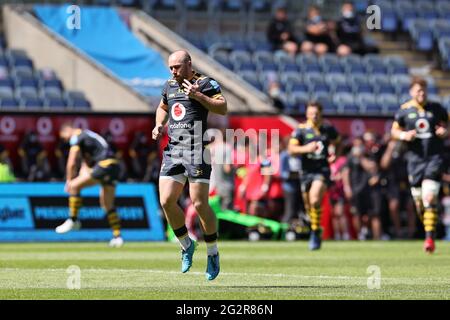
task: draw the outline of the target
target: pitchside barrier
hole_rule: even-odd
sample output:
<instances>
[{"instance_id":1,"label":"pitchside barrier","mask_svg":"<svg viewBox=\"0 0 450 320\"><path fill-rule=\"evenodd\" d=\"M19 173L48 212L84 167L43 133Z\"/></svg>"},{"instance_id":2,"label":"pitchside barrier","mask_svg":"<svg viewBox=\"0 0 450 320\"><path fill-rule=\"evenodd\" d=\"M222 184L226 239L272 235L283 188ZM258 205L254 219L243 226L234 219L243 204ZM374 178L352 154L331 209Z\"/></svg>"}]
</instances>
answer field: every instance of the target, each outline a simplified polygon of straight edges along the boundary
<instances>
[{"instance_id":1,"label":"pitchside barrier","mask_svg":"<svg viewBox=\"0 0 450 320\"><path fill-rule=\"evenodd\" d=\"M79 217L82 224L82 229L64 234L57 234L54 228L68 218L68 195L64 191L64 183L9 183L0 185L0 241L108 241L112 235L104 212L99 204L99 186L87 188L80 193L83 199L83 206L80 210ZM163 222L158 210L156 190L154 184L117 184L116 208L122 223L122 235L125 241L165 241Z\"/></svg>"}]
</instances>

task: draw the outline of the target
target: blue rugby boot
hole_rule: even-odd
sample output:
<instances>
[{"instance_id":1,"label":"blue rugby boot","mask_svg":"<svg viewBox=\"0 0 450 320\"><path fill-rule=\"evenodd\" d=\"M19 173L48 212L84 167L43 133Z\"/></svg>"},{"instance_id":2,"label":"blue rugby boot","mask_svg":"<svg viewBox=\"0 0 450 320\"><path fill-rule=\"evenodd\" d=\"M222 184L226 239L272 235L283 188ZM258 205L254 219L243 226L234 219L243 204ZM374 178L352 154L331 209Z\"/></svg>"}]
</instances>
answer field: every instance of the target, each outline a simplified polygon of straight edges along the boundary
<instances>
[{"instance_id":1,"label":"blue rugby boot","mask_svg":"<svg viewBox=\"0 0 450 320\"><path fill-rule=\"evenodd\" d=\"M215 279L218 275L220 271L219 254L215 254L217 255L209 255L207 259L206 279L210 281Z\"/></svg>"},{"instance_id":2,"label":"blue rugby boot","mask_svg":"<svg viewBox=\"0 0 450 320\"><path fill-rule=\"evenodd\" d=\"M197 241L191 240L191 244L188 249L184 250L182 250L181 255L182 264L182 268L181 269L182 273L186 273L191 268L193 261L193 255L198 245Z\"/></svg>"},{"instance_id":3,"label":"blue rugby boot","mask_svg":"<svg viewBox=\"0 0 450 320\"><path fill-rule=\"evenodd\" d=\"M322 230L320 229L321 230L311 231L311 233L309 243L309 248L311 251L318 250L321 248L321 244L322 240L321 235L322 237Z\"/></svg>"}]
</instances>

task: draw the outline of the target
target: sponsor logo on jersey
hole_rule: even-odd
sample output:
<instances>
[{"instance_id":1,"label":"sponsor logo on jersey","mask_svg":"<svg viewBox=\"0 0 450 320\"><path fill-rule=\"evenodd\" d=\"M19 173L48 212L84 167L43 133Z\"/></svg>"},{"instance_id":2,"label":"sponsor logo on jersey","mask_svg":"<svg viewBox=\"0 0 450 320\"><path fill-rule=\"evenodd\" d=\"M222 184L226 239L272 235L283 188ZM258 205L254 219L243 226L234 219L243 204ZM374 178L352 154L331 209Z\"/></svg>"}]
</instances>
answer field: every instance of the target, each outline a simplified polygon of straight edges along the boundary
<instances>
[{"instance_id":1,"label":"sponsor logo on jersey","mask_svg":"<svg viewBox=\"0 0 450 320\"><path fill-rule=\"evenodd\" d=\"M186 109L184 105L180 103L175 103L172 107L171 112L172 118L176 121L180 121L185 117L186 113Z\"/></svg>"},{"instance_id":2,"label":"sponsor logo on jersey","mask_svg":"<svg viewBox=\"0 0 450 320\"><path fill-rule=\"evenodd\" d=\"M430 126L430 125L427 119L422 118L418 120L417 120L415 124L415 125L417 132L416 137L420 139L426 139L431 137L432 135L430 131L429 132Z\"/></svg>"}]
</instances>

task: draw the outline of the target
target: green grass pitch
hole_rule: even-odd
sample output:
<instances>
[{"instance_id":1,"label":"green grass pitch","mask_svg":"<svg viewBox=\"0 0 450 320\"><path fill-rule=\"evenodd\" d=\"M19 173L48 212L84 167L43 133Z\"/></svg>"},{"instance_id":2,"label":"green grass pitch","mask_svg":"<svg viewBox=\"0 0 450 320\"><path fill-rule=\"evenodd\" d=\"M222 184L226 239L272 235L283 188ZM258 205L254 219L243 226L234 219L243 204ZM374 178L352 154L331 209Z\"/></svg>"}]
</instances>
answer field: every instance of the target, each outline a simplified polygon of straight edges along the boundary
<instances>
[{"instance_id":1,"label":"green grass pitch","mask_svg":"<svg viewBox=\"0 0 450 320\"><path fill-rule=\"evenodd\" d=\"M108 248L105 243L74 243L0 244L0 299L225 299L265 299L269 300L280 299L450 299L450 242L438 241L436 254L429 256L422 251L422 242L417 241L409 242L394 241L386 242L341 242L325 241L322 250L314 252L308 251L306 242L223 242L219 243L221 255L221 273L217 279L211 282L206 281L204 274L206 263L206 244L201 243L194 257L194 264L189 273L180 274L180 253L177 243L127 243L120 249ZM80 290L71 290L67 288L68 277L74 274L67 273L67 268L73 265L80 267ZM377 274L368 272L369 266L378 266L380 271L380 287L376 288ZM368 283L376 287L369 290Z\"/></svg>"}]
</instances>

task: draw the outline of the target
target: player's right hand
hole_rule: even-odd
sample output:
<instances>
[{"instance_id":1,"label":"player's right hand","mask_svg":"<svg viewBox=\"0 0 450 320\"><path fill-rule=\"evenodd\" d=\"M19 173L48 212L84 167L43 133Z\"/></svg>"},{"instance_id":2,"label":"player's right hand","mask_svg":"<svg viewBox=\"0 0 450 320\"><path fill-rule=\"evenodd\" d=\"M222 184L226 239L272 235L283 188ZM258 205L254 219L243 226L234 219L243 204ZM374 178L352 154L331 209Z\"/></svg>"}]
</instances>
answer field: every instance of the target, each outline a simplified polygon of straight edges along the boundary
<instances>
[{"instance_id":1,"label":"player's right hand","mask_svg":"<svg viewBox=\"0 0 450 320\"><path fill-rule=\"evenodd\" d=\"M152 137L154 140L158 140L161 137L163 129L163 125L161 124L157 125L156 125L152 132Z\"/></svg>"},{"instance_id":2,"label":"player's right hand","mask_svg":"<svg viewBox=\"0 0 450 320\"><path fill-rule=\"evenodd\" d=\"M309 143L304 146L305 147L305 151L308 153L313 153L317 150L318 146L318 145L317 141L313 141Z\"/></svg>"},{"instance_id":3,"label":"player's right hand","mask_svg":"<svg viewBox=\"0 0 450 320\"><path fill-rule=\"evenodd\" d=\"M411 130L407 131L404 131L405 135L404 134L404 139L402 140L409 142L415 139L416 135L416 130Z\"/></svg>"}]
</instances>

